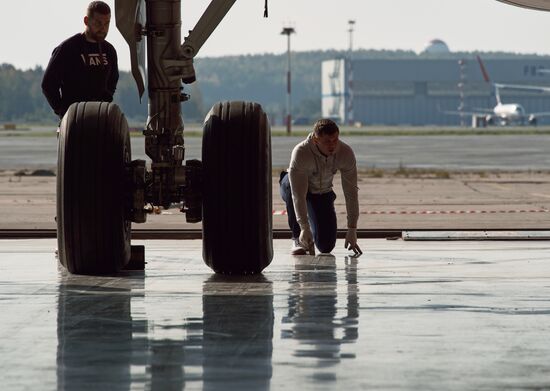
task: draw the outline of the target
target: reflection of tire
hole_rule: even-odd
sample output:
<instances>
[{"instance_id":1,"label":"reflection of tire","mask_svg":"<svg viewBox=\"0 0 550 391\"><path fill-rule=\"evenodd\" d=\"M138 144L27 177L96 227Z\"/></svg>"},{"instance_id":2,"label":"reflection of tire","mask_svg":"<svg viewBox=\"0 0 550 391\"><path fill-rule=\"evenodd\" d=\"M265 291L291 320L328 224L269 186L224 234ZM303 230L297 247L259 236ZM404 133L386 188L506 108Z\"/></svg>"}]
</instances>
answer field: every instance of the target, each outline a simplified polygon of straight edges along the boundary
<instances>
[{"instance_id":1,"label":"reflection of tire","mask_svg":"<svg viewBox=\"0 0 550 391\"><path fill-rule=\"evenodd\" d=\"M223 376L223 389L232 390L271 390L270 381L273 375L273 348L274 322L273 283L260 274L251 276L229 276L214 274L203 283L202 298L202 347L201 352L203 389L220 389L220 376ZM240 368L246 368L246 375L240 370L235 370L236 364ZM219 294L221 289L230 294ZM242 292L247 292L243 297ZM227 365L230 358L231 364Z\"/></svg>"},{"instance_id":2,"label":"reflection of tire","mask_svg":"<svg viewBox=\"0 0 550 391\"><path fill-rule=\"evenodd\" d=\"M72 104L61 123L58 149L57 201L57 223L59 256L60 262L73 274L104 274L113 273L121 269L130 260L130 244L131 224L126 218L127 186L125 170L131 158L128 126L124 116L117 105L109 103L89 102Z\"/></svg>"},{"instance_id":3,"label":"reflection of tire","mask_svg":"<svg viewBox=\"0 0 550 391\"><path fill-rule=\"evenodd\" d=\"M57 371L57 391L96 389L94 390L131 389L131 379L130 372L136 352L135 334L133 339L132 334L136 332L136 324L131 317L131 302L140 292L144 292L144 280L142 276L130 280L120 281L114 286L97 279L83 279L76 276L68 276L58 284L57 297L57 364L61 370ZM93 367L93 371L101 376L83 376L83 369ZM90 350L91 346L93 350L93 361L91 361ZM116 354L112 351L116 345Z\"/></svg>"},{"instance_id":4,"label":"reflection of tire","mask_svg":"<svg viewBox=\"0 0 550 391\"><path fill-rule=\"evenodd\" d=\"M271 261L273 256L272 237L271 141L270 128L266 115L259 104L244 102L223 102L215 105L210 112L205 123L202 148L203 170L203 255L205 263L216 272L242 274L261 272Z\"/></svg>"}]
</instances>

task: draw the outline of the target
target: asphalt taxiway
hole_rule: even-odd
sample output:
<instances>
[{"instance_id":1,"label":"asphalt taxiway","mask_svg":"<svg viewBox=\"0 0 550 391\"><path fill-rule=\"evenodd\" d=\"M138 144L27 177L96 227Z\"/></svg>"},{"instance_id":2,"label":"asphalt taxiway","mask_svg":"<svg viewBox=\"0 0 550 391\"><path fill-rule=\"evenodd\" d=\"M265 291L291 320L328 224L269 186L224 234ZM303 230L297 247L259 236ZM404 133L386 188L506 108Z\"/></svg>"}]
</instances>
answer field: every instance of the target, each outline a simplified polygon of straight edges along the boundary
<instances>
[{"instance_id":1,"label":"asphalt taxiway","mask_svg":"<svg viewBox=\"0 0 550 391\"><path fill-rule=\"evenodd\" d=\"M335 389L452 390L549 389L550 321L550 245L548 241L423 242L395 240L360 240L364 256L352 259L339 240L332 256L288 256L289 240L275 240L275 259L262 275L242 278L215 275L201 262L201 240L135 241L146 246L146 271L124 272L117 276L93 277L68 275L58 264L54 255L55 239L38 240L0 240L0 383L3 389L79 390L90 389L121 390L140 389L163 390L196 389L244 390L293 389L312 390ZM227 250L227 261L239 256L239 245Z\"/></svg>"},{"instance_id":2,"label":"asphalt taxiway","mask_svg":"<svg viewBox=\"0 0 550 391\"><path fill-rule=\"evenodd\" d=\"M384 168L408 167L453 170L547 170L550 166L550 157L547 152L550 148L550 135L474 135L385 136L342 136L342 140L353 147L359 168L375 167ZM0 169L18 169L55 168L57 159L57 139L52 137L19 136L21 137L0 137ZM272 137L272 159L274 167L288 167L292 148L306 137ZM185 141L186 149L185 159L201 159L201 147L202 139L198 137L187 137ZM132 159L149 159L144 155L144 137L132 137Z\"/></svg>"}]
</instances>

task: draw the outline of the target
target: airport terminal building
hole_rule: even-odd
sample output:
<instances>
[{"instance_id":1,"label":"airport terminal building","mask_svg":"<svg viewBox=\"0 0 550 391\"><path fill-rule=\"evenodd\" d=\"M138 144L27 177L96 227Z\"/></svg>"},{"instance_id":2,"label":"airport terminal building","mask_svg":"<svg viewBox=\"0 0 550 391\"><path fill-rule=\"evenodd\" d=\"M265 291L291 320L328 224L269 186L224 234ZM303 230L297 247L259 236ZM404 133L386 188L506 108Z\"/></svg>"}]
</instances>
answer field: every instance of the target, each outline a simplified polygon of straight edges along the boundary
<instances>
[{"instance_id":1,"label":"airport terminal building","mask_svg":"<svg viewBox=\"0 0 550 391\"><path fill-rule=\"evenodd\" d=\"M322 65L322 116L334 118L344 123L356 122L365 125L408 125L412 126L441 125L472 125L472 112L491 109L496 105L495 93L491 83L485 81L476 57L472 55L466 57L446 56L450 58L434 58L428 55L412 59L337 59L324 61ZM492 82L511 84L550 86L550 73L541 72L540 69L550 69L550 57L519 57L515 58L489 59L483 60ZM550 112L550 93L510 90L501 90L501 103L517 103L522 105L527 113ZM550 124L550 116L537 118L538 124Z\"/></svg>"}]
</instances>

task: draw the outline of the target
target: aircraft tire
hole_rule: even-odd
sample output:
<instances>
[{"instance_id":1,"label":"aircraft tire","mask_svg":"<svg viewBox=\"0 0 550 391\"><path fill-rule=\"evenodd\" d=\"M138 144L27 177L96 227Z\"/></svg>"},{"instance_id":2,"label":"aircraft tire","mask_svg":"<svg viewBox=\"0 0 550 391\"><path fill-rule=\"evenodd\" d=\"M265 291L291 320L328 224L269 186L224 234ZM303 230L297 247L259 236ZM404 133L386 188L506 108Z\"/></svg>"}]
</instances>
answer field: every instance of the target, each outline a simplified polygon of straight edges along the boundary
<instances>
[{"instance_id":1,"label":"aircraft tire","mask_svg":"<svg viewBox=\"0 0 550 391\"><path fill-rule=\"evenodd\" d=\"M273 257L272 215L271 134L267 117L260 104L248 102L234 101L215 104L207 116L204 128L202 148L203 178L203 256L205 263L217 273L228 274L252 274L260 272L269 265Z\"/></svg>"},{"instance_id":2,"label":"aircraft tire","mask_svg":"<svg viewBox=\"0 0 550 391\"><path fill-rule=\"evenodd\" d=\"M116 273L128 263L131 253L130 243L131 223L126 217L129 187L126 175L126 168L131 159L131 152L128 125L124 115L116 104L101 102L82 102L71 105L63 119L59 130L58 149L57 194L57 223L58 253L61 264L72 274L100 275Z\"/></svg>"}]
</instances>

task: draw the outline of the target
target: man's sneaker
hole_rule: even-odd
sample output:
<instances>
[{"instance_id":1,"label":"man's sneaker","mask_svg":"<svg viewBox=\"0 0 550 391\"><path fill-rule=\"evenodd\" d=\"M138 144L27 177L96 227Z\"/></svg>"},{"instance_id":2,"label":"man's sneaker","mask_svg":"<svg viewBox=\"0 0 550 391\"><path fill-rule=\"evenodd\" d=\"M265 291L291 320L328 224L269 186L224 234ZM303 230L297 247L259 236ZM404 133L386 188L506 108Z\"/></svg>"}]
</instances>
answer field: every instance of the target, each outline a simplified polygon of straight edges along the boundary
<instances>
[{"instance_id":1,"label":"man's sneaker","mask_svg":"<svg viewBox=\"0 0 550 391\"><path fill-rule=\"evenodd\" d=\"M302 245L297 238L293 238L293 243L291 249L291 255L306 255L307 251L308 250L304 247Z\"/></svg>"}]
</instances>

